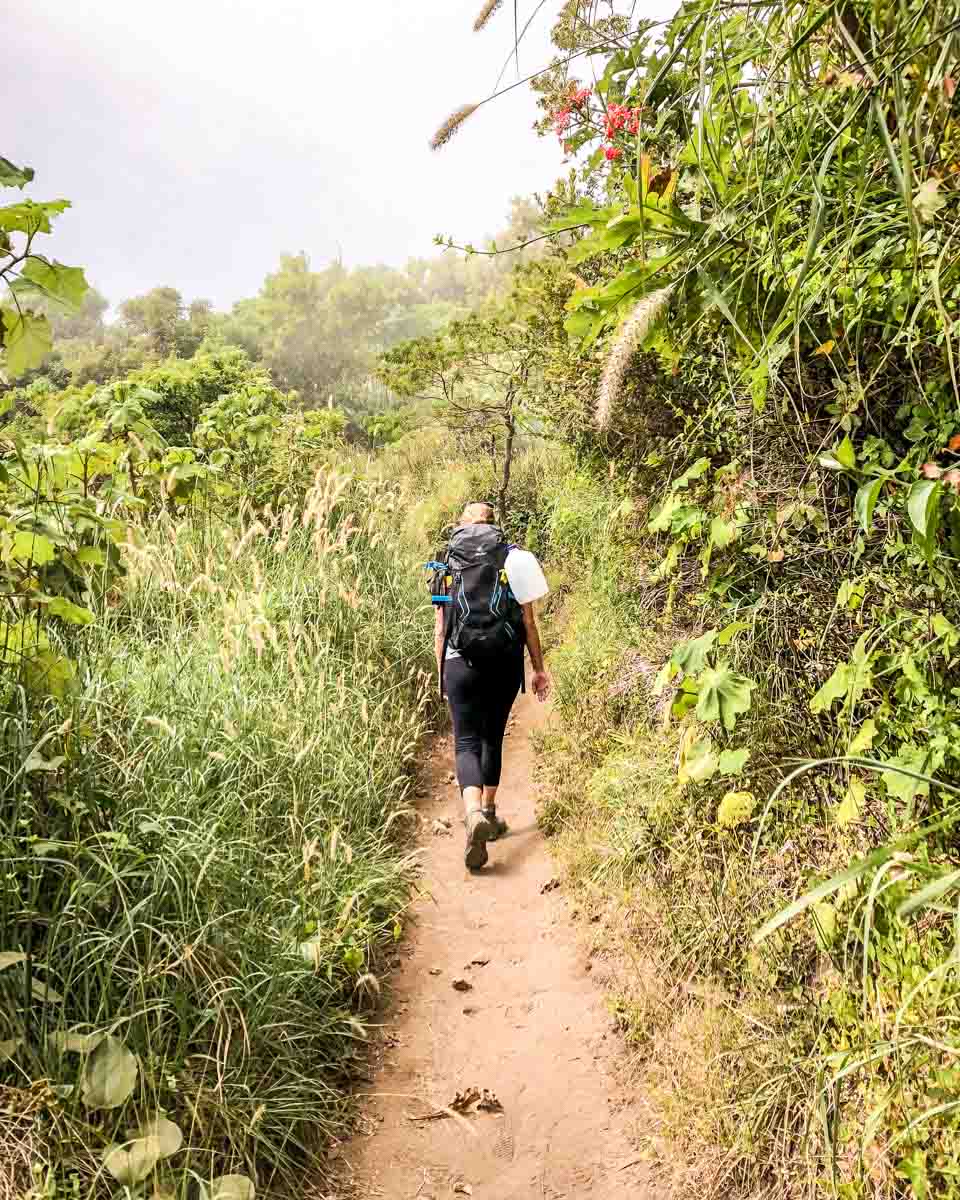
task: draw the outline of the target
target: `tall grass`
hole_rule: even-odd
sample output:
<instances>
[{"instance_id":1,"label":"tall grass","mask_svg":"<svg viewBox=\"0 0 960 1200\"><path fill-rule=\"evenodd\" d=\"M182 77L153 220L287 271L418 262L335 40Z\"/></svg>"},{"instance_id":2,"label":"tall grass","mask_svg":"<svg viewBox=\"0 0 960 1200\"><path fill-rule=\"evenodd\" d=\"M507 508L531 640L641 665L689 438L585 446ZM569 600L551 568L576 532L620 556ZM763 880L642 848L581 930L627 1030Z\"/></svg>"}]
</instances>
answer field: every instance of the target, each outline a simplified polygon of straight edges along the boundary
<instances>
[{"instance_id":1,"label":"tall grass","mask_svg":"<svg viewBox=\"0 0 960 1200\"><path fill-rule=\"evenodd\" d=\"M348 1083L363 1059L365 1030L381 953L400 934L411 873L408 800L415 747L425 728L432 689L418 607L424 603L405 545L390 528L393 493L384 483L321 472L302 505L273 519L162 519L148 530L130 530L128 578L79 646L82 685L68 705L31 720L11 713L4 730L0 785L3 884L0 893L0 951L28 951L31 960L0 972L5 1007L0 1032L13 1055L1 1067L0 1142L24 1153L0 1152L0 1196L20 1194L29 1164L41 1168L43 1195L110 1193L117 1187L104 1171L101 1153L122 1129L161 1109L181 1127L185 1145L148 1183L185 1196L192 1180L242 1172L256 1180L259 1194L303 1194L303 1174L342 1127ZM84 1059L50 1035L62 1030L113 1034L140 1059L138 1084L123 1110L90 1112L79 1091Z\"/></svg>"}]
</instances>

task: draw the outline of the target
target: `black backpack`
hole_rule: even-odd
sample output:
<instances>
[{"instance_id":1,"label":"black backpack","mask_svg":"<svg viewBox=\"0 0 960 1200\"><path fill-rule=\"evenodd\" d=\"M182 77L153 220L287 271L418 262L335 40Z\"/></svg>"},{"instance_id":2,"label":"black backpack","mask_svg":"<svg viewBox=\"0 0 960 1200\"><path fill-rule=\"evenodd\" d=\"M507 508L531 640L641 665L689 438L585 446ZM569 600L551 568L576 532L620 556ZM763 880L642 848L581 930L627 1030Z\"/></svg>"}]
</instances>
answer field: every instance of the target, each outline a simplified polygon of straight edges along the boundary
<instances>
[{"instance_id":1,"label":"black backpack","mask_svg":"<svg viewBox=\"0 0 960 1200\"><path fill-rule=\"evenodd\" d=\"M512 547L495 525L478 523L459 526L451 535L444 560L429 564L434 570L431 593L433 601L444 605L446 610L445 633L440 675L441 693L443 686L443 666L448 645L456 650L472 668L484 671L516 670L522 677L525 634L521 607L510 590L505 569L506 558Z\"/></svg>"}]
</instances>

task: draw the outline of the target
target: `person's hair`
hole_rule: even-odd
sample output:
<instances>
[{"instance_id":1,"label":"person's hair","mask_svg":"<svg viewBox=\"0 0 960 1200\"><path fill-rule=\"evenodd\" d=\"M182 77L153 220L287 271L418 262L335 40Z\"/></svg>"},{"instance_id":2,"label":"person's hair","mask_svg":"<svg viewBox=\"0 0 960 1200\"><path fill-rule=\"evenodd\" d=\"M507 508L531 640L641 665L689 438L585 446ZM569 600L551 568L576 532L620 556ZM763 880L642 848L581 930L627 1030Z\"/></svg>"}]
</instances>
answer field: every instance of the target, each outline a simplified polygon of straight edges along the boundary
<instances>
[{"instance_id":1,"label":"person's hair","mask_svg":"<svg viewBox=\"0 0 960 1200\"><path fill-rule=\"evenodd\" d=\"M468 503L462 512L460 520L462 524L481 523L492 523L495 518L495 510L489 502L482 501Z\"/></svg>"}]
</instances>

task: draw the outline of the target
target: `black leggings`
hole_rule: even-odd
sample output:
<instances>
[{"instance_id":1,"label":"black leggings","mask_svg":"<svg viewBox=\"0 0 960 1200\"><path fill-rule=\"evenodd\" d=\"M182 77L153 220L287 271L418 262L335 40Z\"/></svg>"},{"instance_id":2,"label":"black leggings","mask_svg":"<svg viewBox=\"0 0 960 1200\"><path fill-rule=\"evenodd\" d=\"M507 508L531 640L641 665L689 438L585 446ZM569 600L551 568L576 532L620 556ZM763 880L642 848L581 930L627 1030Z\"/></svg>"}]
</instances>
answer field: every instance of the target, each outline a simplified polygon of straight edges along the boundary
<instances>
[{"instance_id":1,"label":"black leggings","mask_svg":"<svg viewBox=\"0 0 960 1200\"><path fill-rule=\"evenodd\" d=\"M471 667L460 657L446 660L444 667L444 683L454 725L456 773L461 791L469 787L496 787L500 782L503 737L511 708L520 688L522 665L518 663L515 669L488 671L479 671Z\"/></svg>"}]
</instances>

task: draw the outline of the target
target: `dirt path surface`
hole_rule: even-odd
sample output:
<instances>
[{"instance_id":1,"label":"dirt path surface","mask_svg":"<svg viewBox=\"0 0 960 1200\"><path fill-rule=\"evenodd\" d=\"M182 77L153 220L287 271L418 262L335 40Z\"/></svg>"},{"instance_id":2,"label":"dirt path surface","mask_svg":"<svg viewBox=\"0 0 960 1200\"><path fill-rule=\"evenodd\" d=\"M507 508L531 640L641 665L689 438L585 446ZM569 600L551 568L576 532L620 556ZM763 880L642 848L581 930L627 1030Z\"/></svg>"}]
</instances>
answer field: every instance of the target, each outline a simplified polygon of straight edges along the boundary
<instances>
[{"instance_id":1,"label":"dirt path surface","mask_svg":"<svg viewBox=\"0 0 960 1200\"><path fill-rule=\"evenodd\" d=\"M358 1196L391 1200L444 1200L470 1194L478 1200L556 1200L586 1197L656 1199L631 1138L632 1110L614 1069L622 1050L554 882L552 861L536 825L529 731L545 714L529 694L519 700L506 744L504 774L497 806L512 828L506 838L490 845L490 864L475 876L465 870L458 792L449 777L453 764L450 738L439 741L428 775L429 796L420 809L426 833L423 888L407 957L392 980L382 1067L370 1089L364 1134L345 1149ZM415 1120L439 1111L469 1089L493 1091L503 1110L483 1111L474 1099L465 1112ZM450 821L450 835L434 833L438 819Z\"/></svg>"}]
</instances>

